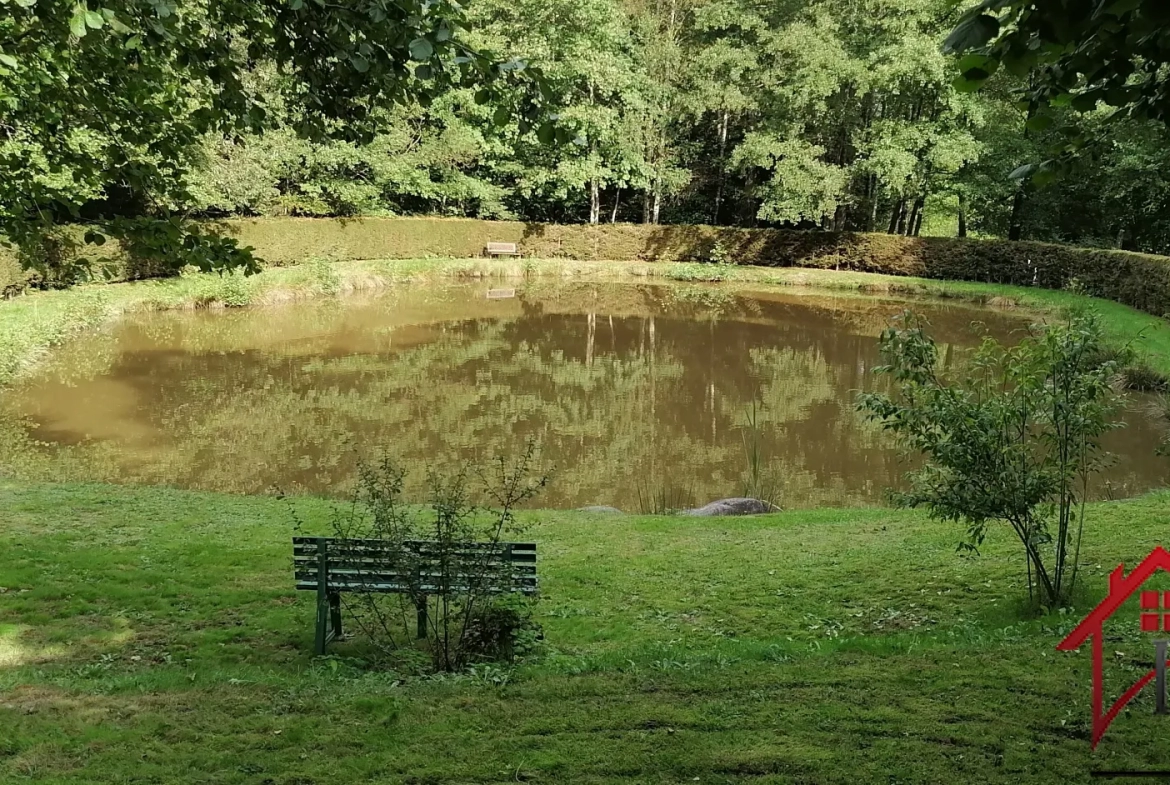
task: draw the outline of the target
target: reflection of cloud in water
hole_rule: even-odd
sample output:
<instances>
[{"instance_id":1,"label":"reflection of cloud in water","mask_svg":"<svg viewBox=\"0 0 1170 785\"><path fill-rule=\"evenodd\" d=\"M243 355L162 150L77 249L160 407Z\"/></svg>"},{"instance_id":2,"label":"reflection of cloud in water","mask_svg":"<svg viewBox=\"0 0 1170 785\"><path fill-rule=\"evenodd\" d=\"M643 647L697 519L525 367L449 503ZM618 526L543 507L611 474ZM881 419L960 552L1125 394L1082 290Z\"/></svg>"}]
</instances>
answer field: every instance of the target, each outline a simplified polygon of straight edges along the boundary
<instances>
[{"instance_id":1,"label":"reflection of cloud in water","mask_svg":"<svg viewBox=\"0 0 1170 785\"><path fill-rule=\"evenodd\" d=\"M878 300L692 287L614 286L540 283L507 300L487 300L480 285L434 289L402 288L383 296L235 312L142 315L103 335L67 346L43 372L6 399L7 410L28 417L0 427L0 470L22 475L158 482L222 490L337 489L351 479L357 454L385 448L415 468L518 453L525 439L536 438L557 471L544 505L607 503L634 509L637 497L672 487L698 502L742 491L744 417L755 400L762 451L770 469L782 478L787 506L873 502L906 468L875 428L854 412L853 391L871 386L877 334L905 304ZM1006 335L1021 322L992 312L924 305L949 354L976 341L967 326L977 316L997 335ZM1121 436L1121 446L1132 455L1115 471L1132 492L1160 482L1161 473L1147 457L1145 440Z\"/></svg>"}]
</instances>

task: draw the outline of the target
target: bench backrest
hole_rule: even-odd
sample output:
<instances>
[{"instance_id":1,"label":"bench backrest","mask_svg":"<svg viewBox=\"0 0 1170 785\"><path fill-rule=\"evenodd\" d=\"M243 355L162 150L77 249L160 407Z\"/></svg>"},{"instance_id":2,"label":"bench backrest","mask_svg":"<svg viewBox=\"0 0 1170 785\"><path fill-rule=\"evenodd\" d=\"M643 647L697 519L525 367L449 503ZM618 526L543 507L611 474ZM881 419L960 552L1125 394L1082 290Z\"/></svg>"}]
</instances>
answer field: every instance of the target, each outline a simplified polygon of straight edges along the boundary
<instances>
[{"instance_id":1,"label":"bench backrest","mask_svg":"<svg viewBox=\"0 0 1170 785\"><path fill-rule=\"evenodd\" d=\"M514 243L488 242L486 246L487 253L517 253L517 245Z\"/></svg>"},{"instance_id":2,"label":"bench backrest","mask_svg":"<svg viewBox=\"0 0 1170 785\"><path fill-rule=\"evenodd\" d=\"M295 584L298 590L318 590L322 567L325 571L326 591L332 592L346 591L427 595L448 592L461 593L475 590L490 593L517 592L532 596L538 590L535 543L469 543L443 550L434 541L407 541L400 544L383 540L305 537L293 537Z\"/></svg>"}]
</instances>

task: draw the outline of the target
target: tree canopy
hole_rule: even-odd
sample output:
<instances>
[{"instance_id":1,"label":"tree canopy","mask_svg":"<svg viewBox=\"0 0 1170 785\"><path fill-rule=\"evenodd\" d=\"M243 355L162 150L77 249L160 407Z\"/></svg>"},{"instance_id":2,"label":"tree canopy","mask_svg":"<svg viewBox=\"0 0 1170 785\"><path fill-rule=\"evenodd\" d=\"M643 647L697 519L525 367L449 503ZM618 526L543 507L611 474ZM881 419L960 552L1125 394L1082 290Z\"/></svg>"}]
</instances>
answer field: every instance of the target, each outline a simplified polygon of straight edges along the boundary
<instances>
[{"instance_id":1,"label":"tree canopy","mask_svg":"<svg viewBox=\"0 0 1170 785\"><path fill-rule=\"evenodd\" d=\"M170 217L191 201L188 176L207 137L234 139L285 126L306 139L339 138L369 143L391 107L429 106L436 96L455 86L480 88L483 101L499 100L498 120L537 117L539 101L530 93L497 90L527 65L517 60L498 63L459 41L465 14L453 0L365 0L342 3L308 0L129 0L107 7L62 0L0 0L5 12L0 21L0 231L28 251L60 219L105 219L104 228L173 258L205 267L251 265L251 258L228 241L187 230L179 220L144 222L137 216Z\"/></svg>"},{"instance_id":2,"label":"tree canopy","mask_svg":"<svg viewBox=\"0 0 1170 785\"><path fill-rule=\"evenodd\" d=\"M0 233L19 244L26 264L48 266L63 255L62 222L87 223L92 243L114 234L133 250L206 269L255 265L249 254L190 218L279 215L336 216L423 214L567 222L638 221L993 236L1170 251L1170 192L1162 175L1170 161L1164 110L1165 71L1159 3L1071 0L1049 5L990 0L965 12L950 0L605 0L477 0L465 9L453 1L133 0L107 8L50 0L0 0Z\"/></svg>"}]
</instances>

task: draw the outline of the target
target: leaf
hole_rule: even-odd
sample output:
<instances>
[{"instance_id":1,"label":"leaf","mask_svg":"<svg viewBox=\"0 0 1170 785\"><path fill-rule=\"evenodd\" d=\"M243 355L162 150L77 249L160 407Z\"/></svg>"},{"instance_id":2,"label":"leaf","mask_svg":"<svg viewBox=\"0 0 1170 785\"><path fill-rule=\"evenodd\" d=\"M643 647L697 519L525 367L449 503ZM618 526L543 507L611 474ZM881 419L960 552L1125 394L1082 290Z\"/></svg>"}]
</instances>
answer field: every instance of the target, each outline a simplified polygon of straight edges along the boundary
<instances>
[{"instance_id":1,"label":"leaf","mask_svg":"<svg viewBox=\"0 0 1170 785\"><path fill-rule=\"evenodd\" d=\"M493 122L495 125L502 126L509 122L511 115L510 110L505 106L499 106L493 114Z\"/></svg>"},{"instance_id":2,"label":"leaf","mask_svg":"<svg viewBox=\"0 0 1170 785\"><path fill-rule=\"evenodd\" d=\"M1028 131L1037 132L1043 132L1052 126L1054 121L1051 116L1044 114L1036 114L1027 121L1025 126Z\"/></svg>"},{"instance_id":3,"label":"leaf","mask_svg":"<svg viewBox=\"0 0 1170 785\"><path fill-rule=\"evenodd\" d=\"M350 56L350 60L356 71L360 73L365 73L369 70L370 62L360 55L355 55Z\"/></svg>"},{"instance_id":4,"label":"leaf","mask_svg":"<svg viewBox=\"0 0 1170 785\"><path fill-rule=\"evenodd\" d=\"M301 10L304 5L304 0L291 0L290 6L292 10L297 11Z\"/></svg>"},{"instance_id":5,"label":"leaf","mask_svg":"<svg viewBox=\"0 0 1170 785\"><path fill-rule=\"evenodd\" d=\"M431 43L428 39L420 37L411 41L408 48L412 59L422 61L430 59L433 54L433 47Z\"/></svg>"},{"instance_id":6,"label":"leaf","mask_svg":"<svg viewBox=\"0 0 1170 785\"><path fill-rule=\"evenodd\" d=\"M1086 112L1091 111L1096 108L1100 95L1100 91L1096 90L1093 90L1073 96L1071 103L1072 108L1076 111L1081 112Z\"/></svg>"},{"instance_id":7,"label":"leaf","mask_svg":"<svg viewBox=\"0 0 1170 785\"><path fill-rule=\"evenodd\" d=\"M84 14L85 24L91 29L100 29L103 25L105 20L100 13L94 11L86 10Z\"/></svg>"},{"instance_id":8,"label":"leaf","mask_svg":"<svg viewBox=\"0 0 1170 785\"><path fill-rule=\"evenodd\" d=\"M431 65L424 63L416 67L415 72L416 79L424 80L429 80L433 78L433 70Z\"/></svg>"},{"instance_id":9,"label":"leaf","mask_svg":"<svg viewBox=\"0 0 1170 785\"><path fill-rule=\"evenodd\" d=\"M486 89L479 89L474 96L474 102L478 105L483 105L488 103L491 99L491 93Z\"/></svg>"},{"instance_id":10,"label":"leaf","mask_svg":"<svg viewBox=\"0 0 1170 785\"><path fill-rule=\"evenodd\" d=\"M985 79L991 76L999 67L999 61L987 54L971 53L960 58L957 64L958 70L965 76L972 79ZM971 76L972 72L983 73L985 76Z\"/></svg>"},{"instance_id":11,"label":"leaf","mask_svg":"<svg viewBox=\"0 0 1170 785\"><path fill-rule=\"evenodd\" d=\"M952 80L952 85L955 90L960 93L971 93L977 91L982 85L985 80L976 80L968 79L965 75L961 75Z\"/></svg>"},{"instance_id":12,"label":"leaf","mask_svg":"<svg viewBox=\"0 0 1170 785\"><path fill-rule=\"evenodd\" d=\"M537 139L543 144L550 145L555 141L556 135L556 129L554 125L546 122L539 127L537 131Z\"/></svg>"},{"instance_id":13,"label":"leaf","mask_svg":"<svg viewBox=\"0 0 1170 785\"><path fill-rule=\"evenodd\" d=\"M87 230L84 235L84 240L87 244L91 244L100 246L105 244L106 240L105 236L93 230Z\"/></svg>"},{"instance_id":14,"label":"leaf","mask_svg":"<svg viewBox=\"0 0 1170 785\"><path fill-rule=\"evenodd\" d=\"M1105 12L1116 16L1120 16L1135 10L1141 5L1142 0L1116 0L1104 7Z\"/></svg>"},{"instance_id":15,"label":"leaf","mask_svg":"<svg viewBox=\"0 0 1170 785\"><path fill-rule=\"evenodd\" d=\"M984 46L988 43L999 33L1000 25L995 17L985 14L974 16L968 16L959 23L945 41L943 47L944 53L959 53Z\"/></svg>"},{"instance_id":16,"label":"leaf","mask_svg":"<svg viewBox=\"0 0 1170 785\"><path fill-rule=\"evenodd\" d=\"M1016 181L1022 180L1030 176L1037 168L1035 164L1030 163L1019 167L1011 172L1009 176L1009 179Z\"/></svg>"},{"instance_id":17,"label":"leaf","mask_svg":"<svg viewBox=\"0 0 1170 785\"><path fill-rule=\"evenodd\" d=\"M0 52L0 63L10 68L16 68L19 62L13 56Z\"/></svg>"},{"instance_id":18,"label":"leaf","mask_svg":"<svg viewBox=\"0 0 1170 785\"><path fill-rule=\"evenodd\" d=\"M87 31L85 16L86 12L83 6L77 6L74 11L70 19L70 30L73 35L78 38L84 37Z\"/></svg>"}]
</instances>

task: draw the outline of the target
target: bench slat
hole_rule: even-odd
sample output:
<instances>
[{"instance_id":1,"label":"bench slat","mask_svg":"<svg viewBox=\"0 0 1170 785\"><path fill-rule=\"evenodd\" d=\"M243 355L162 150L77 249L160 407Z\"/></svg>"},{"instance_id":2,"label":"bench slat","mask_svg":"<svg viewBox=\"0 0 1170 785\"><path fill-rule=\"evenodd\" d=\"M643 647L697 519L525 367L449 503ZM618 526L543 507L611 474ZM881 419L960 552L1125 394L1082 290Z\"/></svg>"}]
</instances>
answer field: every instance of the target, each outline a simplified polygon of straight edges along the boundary
<instances>
[{"instance_id":1,"label":"bench slat","mask_svg":"<svg viewBox=\"0 0 1170 785\"><path fill-rule=\"evenodd\" d=\"M337 591L357 593L391 593L408 594L416 589L413 587L400 584L336 583L330 582L327 587L329 591ZM535 595L539 588L535 585L522 585L505 589L497 587L484 589L484 593L492 594L509 593L517 593L527 595ZM315 580L311 582L297 581L296 590L317 591L317 584ZM441 588L436 585L424 585L416 588L423 594L438 594Z\"/></svg>"},{"instance_id":2,"label":"bench slat","mask_svg":"<svg viewBox=\"0 0 1170 785\"><path fill-rule=\"evenodd\" d=\"M322 549L325 557L326 591L330 593L345 591L390 593L437 593L443 582L447 590L462 591L479 590L491 593L512 592L535 594L538 586L535 543L466 543L456 548L441 550L439 544L429 541L411 541L392 543L383 540L304 537L294 537L294 575L297 590L319 590L318 579Z\"/></svg>"}]
</instances>

